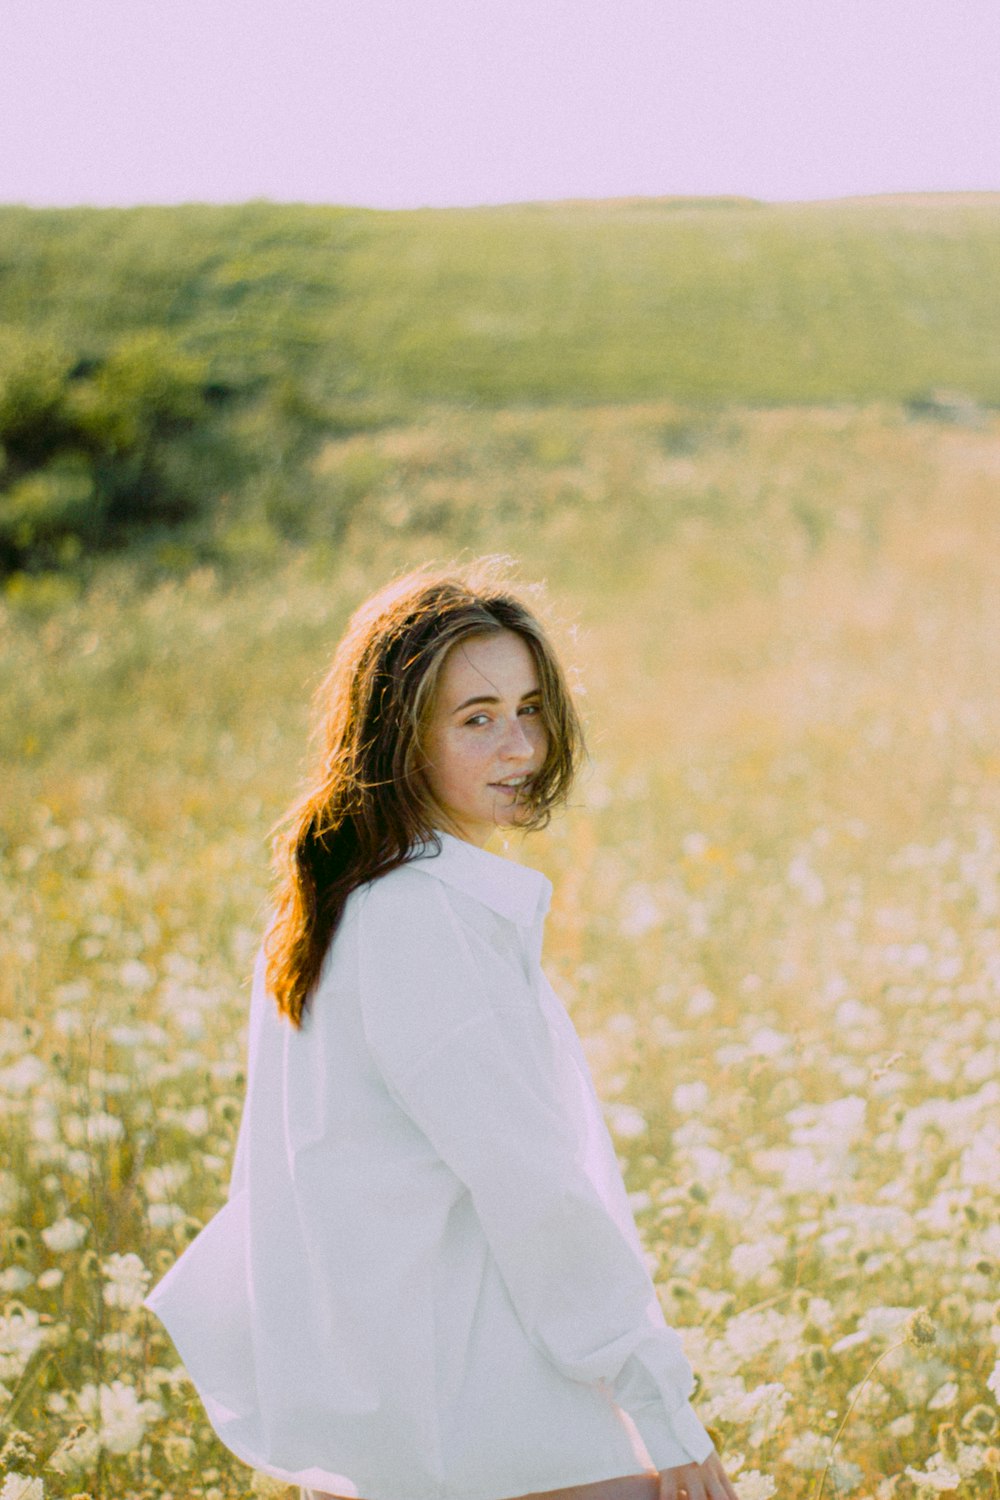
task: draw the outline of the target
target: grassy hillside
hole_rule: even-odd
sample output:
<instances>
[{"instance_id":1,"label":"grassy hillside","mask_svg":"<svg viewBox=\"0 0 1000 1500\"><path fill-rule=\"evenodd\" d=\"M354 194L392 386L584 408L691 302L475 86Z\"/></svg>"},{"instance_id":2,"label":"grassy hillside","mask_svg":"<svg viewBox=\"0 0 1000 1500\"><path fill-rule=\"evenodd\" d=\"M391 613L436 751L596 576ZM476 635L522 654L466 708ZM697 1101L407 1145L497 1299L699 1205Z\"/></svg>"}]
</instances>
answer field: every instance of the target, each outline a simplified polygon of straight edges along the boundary
<instances>
[{"instance_id":1,"label":"grassy hillside","mask_svg":"<svg viewBox=\"0 0 1000 1500\"><path fill-rule=\"evenodd\" d=\"M72 568L79 556L123 546L217 564L237 552L273 550L318 534L335 545L385 477L383 466L362 461L331 477L313 462L322 445L348 434L410 423L434 405L470 409L673 400L690 407L888 400L918 408L938 389L957 391L966 405L1000 403L1000 196L967 195L777 206L737 200L644 200L399 213L272 205L55 211L0 209L0 573Z\"/></svg>"},{"instance_id":2,"label":"grassy hillside","mask_svg":"<svg viewBox=\"0 0 1000 1500\"><path fill-rule=\"evenodd\" d=\"M956 386L982 401L1000 402L1000 195L982 194L771 205L739 200L642 200L392 213L259 203L239 206L40 211L0 208L0 325L52 331L96 352L116 334L150 326L173 330L189 351L209 357L220 380L306 372L317 392L421 401L441 398L487 402L628 400L649 397L776 403L911 397L933 386Z\"/></svg>"},{"instance_id":3,"label":"grassy hillside","mask_svg":"<svg viewBox=\"0 0 1000 1500\"><path fill-rule=\"evenodd\" d=\"M982 400L1000 401L1000 196L975 198L851 202L801 205L653 200L381 216L345 255L344 301L334 325L364 383L392 392L503 404L513 401L626 400L653 397L762 403L909 398L935 385L956 385Z\"/></svg>"}]
</instances>

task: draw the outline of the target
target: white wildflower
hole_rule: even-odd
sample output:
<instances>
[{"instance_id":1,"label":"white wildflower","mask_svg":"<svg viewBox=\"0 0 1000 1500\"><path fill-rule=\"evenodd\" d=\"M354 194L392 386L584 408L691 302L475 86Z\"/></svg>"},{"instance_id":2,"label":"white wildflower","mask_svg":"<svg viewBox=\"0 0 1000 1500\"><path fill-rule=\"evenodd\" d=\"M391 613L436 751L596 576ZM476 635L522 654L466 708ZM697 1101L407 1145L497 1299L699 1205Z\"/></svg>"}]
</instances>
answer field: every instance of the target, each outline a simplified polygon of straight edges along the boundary
<instances>
[{"instance_id":1,"label":"white wildflower","mask_svg":"<svg viewBox=\"0 0 1000 1500\"><path fill-rule=\"evenodd\" d=\"M41 1238L49 1249L58 1253L78 1249L88 1234L88 1225L68 1217L62 1217L41 1232Z\"/></svg>"},{"instance_id":2,"label":"white wildflower","mask_svg":"<svg viewBox=\"0 0 1000 1500\"><path fill-rule=\"evenodd\" d=\"M122 1138L124 1134L124 1126L121 1119L105 1111L96 1111L86 1119L86 1137L88 1145L93 1145L116 1141Z\"/></svg>"},{"instance_id":3,"label":"white wildflower","mask_svg":"<svg viewBox=\"0 0 1000 1500\"><path fill-rule=\"evenodd\" d=\"M880 1305L865 1311L859 1319L859 1328L876 1337L892 1337L900 1334L913 1313L912 1307Z\"/></svg>"},{"instance_id":4,"label":"white wildflower","mask_svg":"<svg viewBox=\"0 0 1000 1500\"><path fill-rule=\"evenodd\" d=\"M787 1242L783 1235L765 1235L750 1241L741 1242L734 1246L729 1255L729 1264L735 1275L742 1279L768 1278L773 1279L776 1274L775 1263L786 1252Z\"/></svg>"},{"instance_id":5,"label":"white wildflower","mask_svg":"<svg viewBox=\"0 0 1000 1500\"><path fill-rule=\"evenodd\" d=\"M959 1163L959 1179L968 1186L993 1187L1000 1178L1000 1127L992 1123L986 1123L980 1127L973 1139L962 1150Z\"/></svg>"},{"instance_id":6,"label":"white wildflower","mask_svg":"<svg viewBox=\"0 0 1000 1500\"><path fill-rule=\"evenodd\" d=\"M801 1322L786 1316L775 1308L758 1311L749 1309L732 1317L726 1325L724 1339L729 1348L741 1363L754 1357L770 1346L795 1342L801 1333Z\"/></svg>"},{"instance_id":7,"label":"white wildflower","mask_svg":"<svg viewBox=\"0 0 1000 1500\"><path fill-rule=\"evenodd\" d=\"M9 1303L0 1315L0 1381L16 1380L22 1373L34 1353L46 1340L46 1328L40 1325L37 1313L16 1303Z\"/></svg>"},{"instance_id":8,"label":"white wildflower","mask_svg":"<svg viewBox=\"0 0 1000 1500\"><path fill-rule=\"evenodd\" d=\"M779 1381L762 1384L747 1393L746 1414L751 1424L747 1440L752 1448L758 1447L773 1434L783 1419L786 1408L791 1400L791 1393Z\"/></svg>"},{"instance_id":9,"label":"white wildflower","mask_svg":"<svg viewBox=\"0 0 1000 1500\"><path fill-rule=\"evenodd\" d=\"M99 1424L99 1445L109 1452L122 1455L133 1452L142 1442L148 1422L163 1414L163 1407L154 1399L140 1400L135 1388L117 1379L108 1384L102 1384L98 1387L91 1383L84 1385L75 1397L78 1410L91 1422Z\"/></svg>"},{"instance_id":10,"label":"white wildflower","mask_svg":"<svg viewBox=\"0 0 1000 1500\"><path fill-rule=\"evenodd\" d=\"M959 1395L959 1385L953 1381L947 1381L939 1387L927 1402L927 1409L932 1410L941 1410L953 1405Z\"/></svg>"},{"instance_id":11,"label":"white wildflower","mask_svg":"<svg viewBox=\"0 0 1000 1500\"><path fill-rule=\"evenodd\" d=\"M186 1216L183 1208L173 1203L154 1202L150 1204L147 1213L147 1218L151 1227L158 1229L170 1228L184 1221Z\"/></svg>"},{"instance_id":12,"label":"white wildflower","mask_svg":"<svg viewBox=\"0 0 1000 1500\"><path fill-rule=\"evenodd\" d=\"M811 1104L798 1106L787 1113L792 1143L801 1146L815 1146L824 1151L841 1152L863 1129L867 1106L867 1100L861 1095L849 1095L818 1106Z\"/></svg>"},{"instance_id":13,"label":"white wildflower","mask_svg":"<svg viewBox=\"0 0 1000 1500\"><path fill-rule=\"evenodd\" d=\"M42 1479L24 1476L15 1472L8 1472L0 1490L0 1500L43 1500L44 1494L44 1488Z\"/></svg>"},{"instance_id":14,"label":"white wildflower","mask_svg":"<svg viewBox=\"0 0 1000 1500\"><path fill-rule=\"evenodd\" d=\"M864 1477L863 1470L856 1464L850 1461L837 1459L830 1466L827 1477L833 1491L840 1494L849 1494L858 1488Z\"/></svg>"},{"instance_id":15,"label":"white wildflower","mask_svg":"<svg viewBox=\"0 0 1000 1500\"><path fill-rule=\"evenodd\" d=\"M140 1400L134 1388L117 1379L109 1385L102 1385L100 1390L101 1444L110 1452L117 1454L131 1453L142 1442L148 1422L163 1414L159 1403L153 1400Z\"/></svg>"},{"instance_id":16,"label":"white wildflower","mask_svg":"<svg viewBox=\"0 0 1000 1500\"><path fill-rule=\"evenodd\" d=\"M103 1111L96 1111L86 1117L74 1114L67 1115L64 1120L64 1132L70 1144L77 1147L85 1145L92 1146L118 1140L124 1135L124 1126L119 1118Z\"/></svg>"},{"instance_id":17,"label":"white wildflower","mask_svg":"<svg viewBox=\"0 0 1000 1500\"><path fill-rule=\"evenodd\" d=\"M822 905L825 897L825 886L823 880L811 866L806 854L799 854L790 861L787 872L788 882L798 893L806 905L816 907Z\"/></svg>"},{"instance_id":18,"label":"white wildflower","mask_svg":"<svg viewBox=\"0 0 1000 1500\"><path fill-rule=\"evenodd\" d=\"M9 1267L0 1274L0 1293L17 1293L24 1290L32 1284L34 1278L23 1266L14 1265Z\"/></svg>"},{"instance_id":19,"label":"white wildflower","mask_svg":"<svg viewBox=\"0 0 1000 1500\"><path fill-rule=\"evenodd\" d=\"M732 1424L742 1422L746 1393L745 1381L741 1377L718 1373L712 1382L711 1395L699 1403L699 1414L704 1422L714 1423L719 1420ZM692 1349L692 1353L697 1353L696 1339L684 1346ZM706 1364L705 1359L699 1355L699 1368L704 1369ZM731 1367L731 1360L727 1357L725 1364Z\"/></svg>"},{"instance_id":20,"label":"white wildflower","mask_svg":"<svg viewBox=\"0 0 1000 1500\"><path fill-rule=\"evenodd\" d=\"M150 988L155 981L155 974L148 966L138 959L129 959L119 964L118 977L123 987L128 989L145 990Z\"/></svg>"},{"instance_id":21,"label":"white wildflower","mask_svg":"<svg viewBox=\"0 0 1000 1500\"><path fill-rule=\"evenodd\" d=\"M769 1500L776 1492L776 1481L756 1470L749 1470L735 1478L734 1487L740 1500Z\"/></svg>"},{"instance_id":22,"label":"white wildflower","mask_svg":"<svg viewBox=\"0 0 1000 1500\"><path fill-rule=\"evenodd\" d=\"M986 1385L1000 1405L1000 1359L997 1359L991 1372L986 1381Z\"/></svg>"},{"instance_id":23,"label":"white wildflower","mask_svg":"<svg viewBox=\"0 0 1000 1500\"><path fill-rule=\"evenodd\" d=\"M170 1200L179 1188L187 1181L191 1170L188 1163L176 1160L172 1160L155 1166L146 1171L142 1177L142 1185L149 1200L161 1202Z\"/></svg>"},{"instance_id":24,"label":"white wildflower","mask_svg":"<svg viewBox=\"0 0 1000 1500\"><path fill-rule=\"evenodd\" d=\"M756 1056L773 1057L788 1049L791 1045L791 1040L786 1034L768 1026L764 1026L755 1029L748 1038L747 1045L747 1056Z\"/></svg>"},{"instance_id":25,"label":"white wildflower","mask_svg":"<svg viewBox=\"0 0 1000 1500\"><path fill-rule=\"evenodd\" d=\"M0 1070L0 1093L16 1098L22 1098L46 1078L47 1070L44 1063L29 1051L12 1063Z\"/></svg>"},{"instance_id":26,"label":"white wildflower","mask_svg":"<svg viewBox=\"0 0 1000 1500\"><path fill-rule=\"evenodd\" d=\"M182 1114L179 1121L180 1125L191 1135L197 1137L204 1136L209 1128L209 1117L207 1109L202 1106L196 1106Z\"/></svg>"},{"instance_id":27,"label":"white wildflower","mask_svg":"<svg viewBox=\"0 0 1000 1500\"><path fill-rule=\"evenodd\" d=\"M697 1019L710 1013L717 1006L717 999L713 992L704 986L698 986L691 992L686 1005L686 1015L692 1019Z\"/></svg>"},{"instance_id":28,"label":"white wildflower","mask_svg":"<svg viewBox=\"0 0 1000 1500\"><path fill-rule=\"evenodd\" d=\"M835 1315L833 1306L827 1298L814 1296L809 1298L805 1312L806 1319L824 1331L832 1325Z\"/></svg>"},{"instance_id":29,"label":"white wildflower","mask_svg":"<svg viewBox=\"0 0 1000 1500\"><path fill-rule=\"evenodd\" d=\"M795 1436L783 1453L784 1459L795 1468L807 1471L824 1469L829 1452L829 1440L809 1430Z\"/></svg>"},{"instance_id":30,"label":"white wildflower","mask_svg":"<svg viewBox=\"0 0 1000 1500\"><path fill-rule=\"evenodd\" d=\"M654 928L662 924L665 918L664 913L651 888L643 882L636 882L623 893L620 910L619 929L624 936L634 938L641 937Z\"/></svg>"},{"instance_id":31,"label":"white wildflower","mask_svg":"<svg viewBox=\"0 0 1000 1500\"><path fill-rule=\"evenodd\" d=\"M114 1253L102 1262L102 1270L107 1280L104 1290L104 1299L107 1305L129 1310L136 1309L141 1306L152 1274L147 1270L139 1256L132 1251L124 1255Z\"/></svg>"},{"instance_id":32,"label":"white wildflower","mask_svg":"<svg viewBox=\"0 0 1000 1500\"><path fill-rule=\"evenodd\" d=\"M647 1122L639 1110L627 1104L607 1104L604 1111L610 1127L614 1134L624 1139L631 1139L642 1135L647 1129Z\"/></svg>"},{"instance_id":33,"label":"white wildflower","mask_svg":"<svg viewBox=\"0 0 1000 1500\"><path fill-rule=\"evenodd\" d=\"M712 1185L728 1177L732 1169L732 1163L725 1153L709 1145L692 1147L687 1154L691 1171L695 1179L707 1186Z\"/></svg>"},{"instance_id":34,"label":"white wildflower","mask_svg":"<svg viewBox=\"0 0 1000 1500\"><path fill-rule=\"evenodd\" d=\"M123 1327L118 1327L104 1334L100 1340L100 1347L115 1358L120 1368L141 1358L143 1350L143 1340Z\"/></svg>"},{"instance_id":35,"label":"white wildflower","mask_svg":"<svg viewBox=\"0 0 1000 1500\"><path fill-rule=\"evenodd\" d=\"M925 1472L908 1465L904 1473L921 1489L935 1493L939 1493L957 1488L962 1478L954 1469L943 1467L931 1468L929 1464Z\"/></svg>"},{"instance_id":36,"label":"white wildflower","mask_svg":"<svg viewBox=\"0 0 1000 1500\"><path fill-rule=\"evenodd\" d=\"M702 1081L698 1080L688 1083L682 1083L675 1086L672 1096L672 1102L674 1109L681 1113L694 1113L702 1110L708 1105L710 1097L708 1086Z\"/></svg>"}]
</instances>

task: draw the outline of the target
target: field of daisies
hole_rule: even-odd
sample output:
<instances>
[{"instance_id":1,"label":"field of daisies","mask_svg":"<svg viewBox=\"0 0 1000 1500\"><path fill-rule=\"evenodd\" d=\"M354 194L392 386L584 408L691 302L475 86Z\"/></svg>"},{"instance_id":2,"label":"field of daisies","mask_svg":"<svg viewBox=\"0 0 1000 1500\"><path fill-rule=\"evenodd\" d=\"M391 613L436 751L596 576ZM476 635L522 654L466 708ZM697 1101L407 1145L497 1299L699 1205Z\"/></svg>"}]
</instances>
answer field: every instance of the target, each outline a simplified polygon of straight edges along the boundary
<instances>
[{"instance_id":1,"label":"field of daisies","mask_svg":"<svg viewBox=\"0 0 1000 1500\"><path fill-rule=\"evenodd\" d=\"M699 1382L694 1401L743 1500L920 1500L921 1496L1000 1497L1000 420L988 414L938 422L891 407L696 412L650 405L536 412L430 411L419 423L331 441L316 461L326 473L365 472L367 489L337 547L259 547L241 570L133 567L127 556L106 560L82 588L9 587L0 611L4 796L0 813L0 1216L0 1500L232 1500L287 1491L237 1462L216 1440L166 1333L139 1305L147 1290L225 1200L242 1100L249 977L267 907L269 831L292 799L304 766L308 700L353 605L398 567L491 550L515 555L525 579L546 581L546 607L583 714L591 753L567 811L507 851L554 880L543 963L583 1039L668 1321L679 1329Z\"/></svg>"}]
</instances>

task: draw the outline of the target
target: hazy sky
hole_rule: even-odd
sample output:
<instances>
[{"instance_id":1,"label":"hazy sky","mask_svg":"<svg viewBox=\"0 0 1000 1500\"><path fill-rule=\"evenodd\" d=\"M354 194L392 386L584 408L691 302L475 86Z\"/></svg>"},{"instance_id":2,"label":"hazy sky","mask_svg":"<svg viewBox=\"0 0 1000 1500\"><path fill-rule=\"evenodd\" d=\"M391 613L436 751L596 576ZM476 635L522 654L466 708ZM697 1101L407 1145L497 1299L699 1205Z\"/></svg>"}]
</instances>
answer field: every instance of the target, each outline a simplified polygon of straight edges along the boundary
<instances>
[{"instance_id":1,"label":"hazy sky","mask_svg":"<svg viewBox=\"0 0 1000 1500\"><path fill-rule=\"evenodd\" d=\"M339 202L389 207L641 194L738 194L796 200L891 191L1000 190L1000 2L994 0L524 0L0 0L0 201L42 204L273 200Z\"/></svg>"}]
</instances>

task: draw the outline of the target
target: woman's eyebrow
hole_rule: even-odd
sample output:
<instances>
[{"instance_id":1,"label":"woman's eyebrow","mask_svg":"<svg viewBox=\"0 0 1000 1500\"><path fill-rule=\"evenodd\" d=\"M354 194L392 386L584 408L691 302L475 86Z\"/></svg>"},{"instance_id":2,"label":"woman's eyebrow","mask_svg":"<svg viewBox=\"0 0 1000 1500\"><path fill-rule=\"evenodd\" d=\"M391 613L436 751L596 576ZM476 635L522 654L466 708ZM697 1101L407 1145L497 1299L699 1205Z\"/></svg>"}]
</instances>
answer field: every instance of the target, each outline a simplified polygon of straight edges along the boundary
<instances>
[{"instance_id":1,"label":"woman's eyebrow","mask_svg":"<svg viewBox=\"0 0 1000 1500\"><path fill-rule=\"evenodd\" d=\"M474 704L483 703L495 704L501 701L498 697L482 695L467 699L451 712L457 713ZM541 690L537 688L524 693L519 701L523 702L529 699L541 696Z\"/></svg>"}]
</instances>

